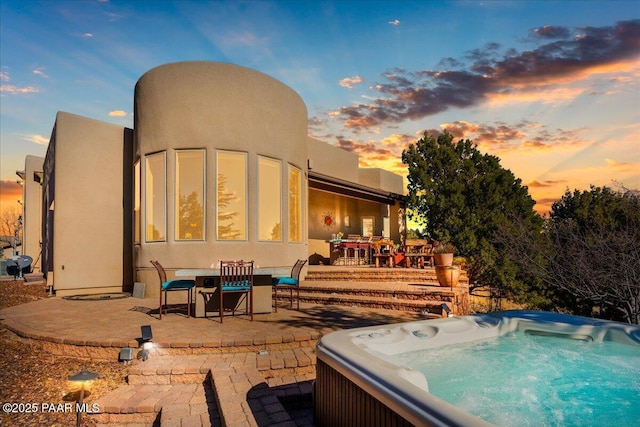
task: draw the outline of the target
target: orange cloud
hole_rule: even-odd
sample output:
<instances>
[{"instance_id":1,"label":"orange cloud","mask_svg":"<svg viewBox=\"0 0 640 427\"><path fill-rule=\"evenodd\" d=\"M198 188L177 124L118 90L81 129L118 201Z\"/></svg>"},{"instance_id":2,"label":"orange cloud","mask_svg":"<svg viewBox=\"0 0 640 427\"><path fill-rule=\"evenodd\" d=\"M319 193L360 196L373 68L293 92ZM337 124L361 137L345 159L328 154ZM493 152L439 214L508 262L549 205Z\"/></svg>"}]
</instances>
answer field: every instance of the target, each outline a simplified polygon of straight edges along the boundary
<instances>
[{"instance_id":1,"label":"orange cloud","mask_svg":"<svg viewBox=\"0 0 640 427\"><path fill-rule=\"evenodd\" d=\"M608 167L618 172L635 172L640 171L640 164L631 162L619 162L612 159L606 158L605 161Z\"/></svg>"},{"instance_id":2,"label":"orange cloud","mask_svg":"<svg viewBox=\"0 0 640 427\"><path fill-rule=\"evenodd\" d=\"M567 182L563 180L546 180L542 182L541 182L537 180L533 180L526 184L530 188L544 188L555 187L559 185L564 184Z\"/></svg>"}]
</instances>

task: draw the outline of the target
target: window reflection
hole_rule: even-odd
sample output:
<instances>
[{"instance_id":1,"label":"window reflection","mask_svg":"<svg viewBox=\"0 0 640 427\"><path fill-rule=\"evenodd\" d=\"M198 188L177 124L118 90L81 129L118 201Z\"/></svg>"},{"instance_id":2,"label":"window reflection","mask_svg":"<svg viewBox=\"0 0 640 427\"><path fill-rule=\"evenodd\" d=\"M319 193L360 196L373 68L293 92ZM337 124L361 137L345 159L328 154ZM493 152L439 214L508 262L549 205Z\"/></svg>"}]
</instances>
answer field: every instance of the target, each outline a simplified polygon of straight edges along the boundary
<instances>
[{"instance_id":1,"label":"window reflection","mask_svg":"<svg viewBox=\"0 0 640 427\"><path fill-rule=\"evenodd\" d=\"M146 189L145 187L146 201L145 205L146 213L146 241L164 241L166 238L166 181L165 173L166 157L164 152L146 156Z\"/></svg>"},{"instance_id":2,"label":"window reflection","mask_svg":"<svg viewBox=\"0 0 640 427\"><path fill-rule=\"evenodd\" d=\"M289 165L288 188L288 194L289 198L288 203L288 240L291 242L302 242L302 175L301 170L290 165Z\"/></svg>"},{"instance_id":3,"label":"window reflection","mask_svg":"<svg viewBox=\"0 0 640 427\"><path fill-rule=\"evenodd\" d=\"M175 207L176 213L175 228L175 240L204 240L205 194L205 154L204 150L186 150L176 152L176 194Z\"/></svg>"},{"instance_id":4,"label":"window reflection","mask_svg":"<svg viewBox=\"0 0 640 427\"><path fill-rule=\"evenodd\" d=\"M246 153L239 153L219 151L216 153L217 183L217 198L216 202L217 220L217 240L247 240L246 230L247 214L247 175L246 171L247 159Z\"/></svg>"},{"instance_id":5,"label":"window reflection","mask_svg":"<svg viewBox=\"0 0 640 427\"><path fill-rule=\"evenodd\" d=\"M258 212L259 220L259 240L272 241L282 241L281 220L281 162L263 157L258 157L258 166L259 208Z\"/></svg>"}]
</instances>

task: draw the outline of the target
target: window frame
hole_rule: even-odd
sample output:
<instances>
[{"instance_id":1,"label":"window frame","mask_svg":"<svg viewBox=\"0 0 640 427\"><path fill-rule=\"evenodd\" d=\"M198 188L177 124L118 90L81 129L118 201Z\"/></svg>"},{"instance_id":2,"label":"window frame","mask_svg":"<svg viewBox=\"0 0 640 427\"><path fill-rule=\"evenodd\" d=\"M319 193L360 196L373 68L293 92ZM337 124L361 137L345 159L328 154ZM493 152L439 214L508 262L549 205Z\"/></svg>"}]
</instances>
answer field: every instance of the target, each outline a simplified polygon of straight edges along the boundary
<instances>
[{"instance_id":1,"label":"window frame","mask_svg":"<svg viewBox=\"0 0 640 427\"><path fill-rule=\"evenodd\" d=\"M134 187L133 192L133 238L134 244L140 244L142 239L142 216L141 218L142 210L142 164L141 159L138 158L134 163L133 174Z\"/></svg>"},{"instance_id":2,"label":"window frame","mask_svg":"<svg viewBox=\"0 0 640 427\"><path fill-rule=\"evenodd\" d=\"M287 232L287 242L294 243L304 243L304 205L303 201L304 187L304 182L302 169L289 163L287 171L287 225L288 223ZM291 223L292 225L291 216L291 172L292 170L296 171L298 175L298 216L299 214L297 232L299 236L299 240L293 240L291 237Z\"/></svg>"},{"instance_id":3,"label":"window frame","mask_svg":"<svg viewBox=\"0 0 640 427\"><path fill-rule=\"evenodd\" d=\"M145 242L150 243L163 242L167 242L167 161L166 150L145 155L145 217ZM151 239L149 235L149 201L153 196L153 192L149 193L149 160L158 156L162 156L162 170L163 174L162 191L161 193L163 197L163 220L162 229L157 229L164 232L160 239ZM151 225L155 227L157 225L152 223Z\"/></svg>"}]
</instances>

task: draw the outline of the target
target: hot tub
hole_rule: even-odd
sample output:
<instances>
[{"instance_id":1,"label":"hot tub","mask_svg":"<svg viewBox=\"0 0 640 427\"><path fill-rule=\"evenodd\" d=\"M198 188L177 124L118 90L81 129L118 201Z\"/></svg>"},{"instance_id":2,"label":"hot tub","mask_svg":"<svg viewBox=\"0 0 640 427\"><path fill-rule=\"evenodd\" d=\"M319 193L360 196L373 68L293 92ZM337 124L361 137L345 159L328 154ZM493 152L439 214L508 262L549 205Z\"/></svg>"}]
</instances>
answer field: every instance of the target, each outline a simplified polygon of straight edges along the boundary
<instances>
[{"instance_id":1,"label":"hot tub","mask_svg":"<svg viewBox=\"0 0 640 427\"><path fill-rule=\"evenodd\" d=\"M509 311L497 313L421 321L340 331L325 335L317 345L317 374L315 386L315 426L372 426L419 425L454 426L522 425L596 425L603 420L618 425L628 425L628 420L637 420L640 415L640 326L560 314L534 311ZM516 414L508 413L514 406L521 412ZM496 393L483 396L485 389ZM584 402L577 392L587 395ZM452 381L443 386L439 381ZM493 409L497 414L484 414ZM515 396L517 403L509 400ZM470 390L463 389L469 383Z\"/></svg>"}]
</instances>

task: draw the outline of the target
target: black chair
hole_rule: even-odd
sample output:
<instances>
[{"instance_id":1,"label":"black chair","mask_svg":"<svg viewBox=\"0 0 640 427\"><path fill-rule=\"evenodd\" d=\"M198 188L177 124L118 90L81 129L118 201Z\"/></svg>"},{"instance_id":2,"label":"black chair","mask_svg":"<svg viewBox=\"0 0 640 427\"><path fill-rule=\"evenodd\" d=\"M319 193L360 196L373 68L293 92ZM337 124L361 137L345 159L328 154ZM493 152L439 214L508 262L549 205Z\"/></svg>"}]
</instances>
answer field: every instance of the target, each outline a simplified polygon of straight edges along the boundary
<instances>
[{"instance_id":1,"label":"black chair","mask_svg":"<svg viewBox=\"0 0 640 427\"><path fill-rule=\"evenodd\" d=\"M232 293L245 295L246 314L250 315L251 322L253 319L253 283L254 279L253 274L253 261L220 261L220 268L219 302L220 320L222 324L224 313L224 307L223 300L224 294ZM237 303L232 310L232 314L235 315Z\"/></svg>"},{"instance_id":2,"label":"black chair","mask_svg":"<svg viewBox=\"0 0 640 427\"><path fill-rule=\"evenodd\" d=\"M187 316L190 317L191 313L192 293L195 286L195 281L186 279L168 280L167 279L166 273L162 265L157 261L150 261L157 270L160 280L160 296L159 319L162 319L163 306L162 297L164 293L164 306L167 306L167 294L171 291L187 291L188 295L187 306Z\"/></svg>"},{"instance_id":3,"label":"black chair","mask_svg":"<svg viewBox=\"0 0 640 427\"><path fill-rule=\"evenodd\" d=\"M277 277L272 279L272 284L274 289L275 301L275 313L278 309L278 288L288 288L290 293L290 303L293 308L293 291L296 290L297 308L299 311L299 277L302 269L308 260L298 260L294 265L290 277Z\"/></svg>"}]
</instances>

